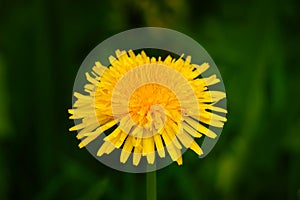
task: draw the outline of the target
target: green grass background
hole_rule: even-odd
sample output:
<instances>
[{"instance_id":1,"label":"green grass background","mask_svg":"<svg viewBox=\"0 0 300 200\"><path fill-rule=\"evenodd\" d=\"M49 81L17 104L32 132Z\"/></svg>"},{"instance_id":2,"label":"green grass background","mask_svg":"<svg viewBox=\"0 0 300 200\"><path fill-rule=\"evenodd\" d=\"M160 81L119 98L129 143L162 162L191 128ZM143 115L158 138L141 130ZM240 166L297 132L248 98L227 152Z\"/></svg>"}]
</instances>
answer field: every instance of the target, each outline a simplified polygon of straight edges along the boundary
<instances>
[{"instance_id":1,"label":"green grass background","mask_svg":"<svg viewBox=\"0 0 300 200\"><path fill-rule=\"evenodd\" d=\"M103 165L95 159L85 150L78 149L75 134L67 131L74 123L68 119L67 109L71 107L72 88L78 68L85 57L97 44L114 34L129 29L144 26L157 26L169 28L185 33L200 43L210 54L219 68L223 78L228 98L228 120L218 143L210 154L204 159L198 159L196 155L189 151L184 154L184 165L180 167L175 163L157 172L158 180L157 184L158 199L300 199L300 80L300 58L299 54L300 38L300 3L295 0L277 1L259 0L249 1L226 0L217 1L159 0L70 1L42 1L0 0L0 199L146 199L145 174L130 174L116 171Z\"/></svg>"}]
</instances>

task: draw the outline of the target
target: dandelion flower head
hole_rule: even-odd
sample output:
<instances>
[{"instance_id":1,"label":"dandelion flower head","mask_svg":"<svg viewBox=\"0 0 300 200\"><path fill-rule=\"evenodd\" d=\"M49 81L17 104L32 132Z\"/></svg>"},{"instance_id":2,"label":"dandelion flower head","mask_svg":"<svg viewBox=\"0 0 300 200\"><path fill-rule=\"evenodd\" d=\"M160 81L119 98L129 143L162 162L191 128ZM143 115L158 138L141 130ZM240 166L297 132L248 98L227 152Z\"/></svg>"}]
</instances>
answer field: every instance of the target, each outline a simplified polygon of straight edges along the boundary
<instances>
[{"instance_id":1,"label":"dandelion flower head","mask_svg":"<svg viewBox=\"0 0 300 200\"><path fill-rule=\"evenodd\" d=\"M183 56L177 59L167 55L165 59L146 56L145 51L135 54L132 50L126 51L116 50L116 57L109 56L110 66L106 67L97 61L91 72L86 72L86 78L88 82L84 87L84 93L73 92L76 99L71 110L69 108L70 118L81 121L74 126L69 131L78 131L77 137L80 141L79 148L85 147L94 140L99 140L99 135L106 134L97 152L97 156L110 155L116 148L121 150L119 157L120 163L132 162L133 166L138 166L143 158L150 164L154 164L156 159L169 157L180 165L183 163L182 154L184 149L190 149L199 155L204 154L200 144L196 142L195 138L205 137L216 138L217 134L208 127L222 128L227 119L223 116L228 110L215 105L227 96L224 91L210 91L209 86L220 83L220 79L215 75L202 78L202 74L211 66L205 62L199 65L191 63L191 57L187 56L184 60Z\"/></svg>"}]
</instances>

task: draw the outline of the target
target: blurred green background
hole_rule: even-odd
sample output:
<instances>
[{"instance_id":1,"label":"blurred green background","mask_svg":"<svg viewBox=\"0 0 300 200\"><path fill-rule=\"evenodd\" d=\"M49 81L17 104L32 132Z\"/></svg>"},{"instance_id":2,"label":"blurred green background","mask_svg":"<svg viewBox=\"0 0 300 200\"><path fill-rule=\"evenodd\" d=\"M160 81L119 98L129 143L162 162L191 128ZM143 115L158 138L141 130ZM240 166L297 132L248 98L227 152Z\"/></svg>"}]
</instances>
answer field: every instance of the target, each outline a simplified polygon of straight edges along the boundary
<instances>
[{"instance_id":1,"label":"blurred green background","mask_svg":"<svg viewBox=\"0 0 300 200\"><path fill-rule=\"evenodd\" d=\"M71 107L72 87L78 69L86 55L98 44L107 38L117 33L128 29L145 26L156 26L170 28L189 35L201 44L210 53L222 74L228 97L228 120L218 143L210 154L204 159L197 159L197 155L189 151L184 156L184 165L180 167L175 163L157 172L158 180L158 199L300 199L300 94L299 90L300 68L299 50L300 42L300 2L295 0L275 1L256 0L252 1L223 0L219 1L150 0L78 1L65 0L42 1L0 0L0 199L146 199L145 174L130 174L116 171L101 164L85 150L80 150L74 133L69 133L67 129L74 124L68 118L67 109Z\"/></svg>"}]
</instances>

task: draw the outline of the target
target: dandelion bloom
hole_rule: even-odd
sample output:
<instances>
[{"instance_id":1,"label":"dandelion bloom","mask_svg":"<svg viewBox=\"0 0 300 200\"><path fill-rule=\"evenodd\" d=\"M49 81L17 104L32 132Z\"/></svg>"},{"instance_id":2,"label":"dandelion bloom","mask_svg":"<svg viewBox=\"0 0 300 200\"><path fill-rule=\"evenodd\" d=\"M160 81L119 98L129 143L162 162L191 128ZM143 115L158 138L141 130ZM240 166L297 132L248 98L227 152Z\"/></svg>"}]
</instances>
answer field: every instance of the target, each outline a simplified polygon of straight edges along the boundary
<instances>
[{"instance_id":1,"label":"dandelion bloom","mask_svg":"<svg viewBox=\"0 0 300 200\"><path fill-rule=\"evenodd\" d=\"M69 131L78 131L77 138L81 140L79 147L84 147L105 132L106 136L98 150L97 155L109 154L116 149L121 149L120 162L124 163L128 161L129 156L133 153L132 164L138 166L143 155L149 164L154 164L156 155L162 158L169 156L180 165L182 164L182 148L189 148L199 155L204 153L195 139L204 136L215 139L217 135L208 126L212 126L222 128L227 119L220 113L227 113L226 109L217 106L215 104L227 96L223 91L212 91L207 87L216 84L221 81L214 75L205 78L201 76L209 67L208 62L200 65L192 64L190 55L185 60L182 56L177 59L168 56L164 59L152 57L148 57L144 51L138 54L130 50L128 52L116 50L116 58L110 55L109 60L111 64L108 68L103 66L100 62L96 62L90 73L86 73L86 78L89 83L84 86L86 94L74 93L76 99L72 109L69 109L70 119L82 120Z\"/></svg>"}]
</instances>

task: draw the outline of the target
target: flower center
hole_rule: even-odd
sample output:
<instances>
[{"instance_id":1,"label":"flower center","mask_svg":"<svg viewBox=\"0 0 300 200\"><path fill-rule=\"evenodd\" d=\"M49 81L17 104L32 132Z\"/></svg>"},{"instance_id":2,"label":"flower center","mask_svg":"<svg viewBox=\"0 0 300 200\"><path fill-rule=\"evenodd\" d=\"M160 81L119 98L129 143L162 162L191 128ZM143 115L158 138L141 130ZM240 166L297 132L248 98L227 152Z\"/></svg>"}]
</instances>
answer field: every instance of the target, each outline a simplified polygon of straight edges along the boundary
<instances>
[{"instance_id":1,"label":"flower center","mask_svg":"<svg viewBox=\"0 0 300 200\"><path fill-rule=\"evenodd\" d=\"M178 100L175 94L169 89L159 84L150 83L142 86L136 89L131 96L129 102L129 111L131 118L135 124L140 126L147 127L154 131L158 131L162 129L166 120L166 115L170 115L172 113L176 112L180 112L180 105Z\"/></svg>"}]
</instances>

